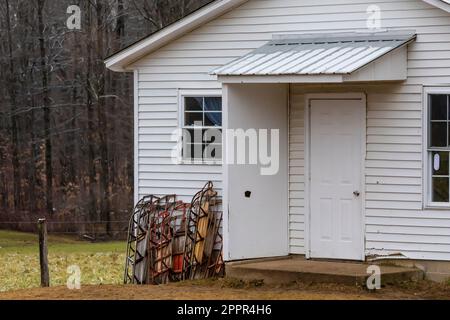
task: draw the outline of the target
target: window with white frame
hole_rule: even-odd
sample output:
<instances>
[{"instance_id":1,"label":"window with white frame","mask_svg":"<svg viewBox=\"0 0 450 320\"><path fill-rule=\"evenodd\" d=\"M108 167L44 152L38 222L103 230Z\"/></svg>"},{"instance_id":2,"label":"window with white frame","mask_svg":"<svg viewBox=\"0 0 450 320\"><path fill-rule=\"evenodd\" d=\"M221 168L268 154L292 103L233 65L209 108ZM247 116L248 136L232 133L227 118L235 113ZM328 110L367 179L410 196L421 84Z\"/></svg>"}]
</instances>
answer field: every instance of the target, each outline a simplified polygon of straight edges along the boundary
<instances>
[{"instance_id":1,"label":"window with white frame","mask_svg":"<svg viewBox=\"0 0 450 320\"><path fill-rule=\"evenodd\" d=\"M427 108L428 120L428 126L427 130L428 142L427 150L428 190L428 203L432 205L443 206L450 206L450 195L449 191L450 181L450 168L449 164L450 144L450 88L448 94L431 92L427 94L428 110Z\"/></svg>"},{"instance_id":2,"label":"window with white frame","mask_svg":"<svg viewBox=\"0 0 450 320\"><path fill-rule=\"evenodd\" d=\"M186 162L220 162L222 159L222 97L218 94L208 94L204 95L196 94L181 94L181 102L182 152L182 159Z\"/></svg>"}]
</instances>

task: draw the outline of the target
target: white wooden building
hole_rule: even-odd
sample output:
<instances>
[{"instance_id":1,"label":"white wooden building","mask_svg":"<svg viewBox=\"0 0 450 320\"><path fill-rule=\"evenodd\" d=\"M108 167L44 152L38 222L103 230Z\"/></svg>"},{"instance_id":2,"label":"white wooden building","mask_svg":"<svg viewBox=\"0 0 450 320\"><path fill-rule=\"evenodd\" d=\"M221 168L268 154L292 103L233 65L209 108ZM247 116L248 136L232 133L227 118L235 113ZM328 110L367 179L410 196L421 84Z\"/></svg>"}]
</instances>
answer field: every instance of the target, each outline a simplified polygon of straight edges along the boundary
<instances>
[{"instance_id":1,"label":"white wooden building","mask_svg":"<svg viewBox=\"0 0 450 320\"><path fill-rule=\"evenodd\" d=\"M368 257L393 255L404 259L450 261L450 211L449 188L450 118L450 5L443 0L217 0L181 20L106 59L107 68L120 72L135 72L135 200L147 194L177 194L187 201L210 179L221 191L225 201L224 256L228 260L301 254L313 258L364 260ZM257 165L212 164L208 161L191 161L183 156L173 162L173 150L177 143L172 134L177 129L190 127L195 119L201 122L199 126L227 129L279 129L279 169L275 175L261 175ZM229 142L224 134L222 154L227 157Z\"/></svg>"}]
</instances>

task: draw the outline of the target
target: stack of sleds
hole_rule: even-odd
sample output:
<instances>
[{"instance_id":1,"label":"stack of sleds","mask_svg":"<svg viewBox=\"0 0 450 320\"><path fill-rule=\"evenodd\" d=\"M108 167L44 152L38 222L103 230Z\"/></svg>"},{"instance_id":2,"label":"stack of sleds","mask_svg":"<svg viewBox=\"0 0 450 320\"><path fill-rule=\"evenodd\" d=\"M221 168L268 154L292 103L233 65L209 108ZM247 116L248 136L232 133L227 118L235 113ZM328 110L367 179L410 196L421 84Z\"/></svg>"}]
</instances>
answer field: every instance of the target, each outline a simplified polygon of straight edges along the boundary
<instances>
[{"instance_id":1,"label":"stack of sleds","mask_svg":"<svg viewBox=\"0 0 450 320\"><path fill-rule=\"evenodd\" d=\"M224 268L222 252L222 245L221 226L222 222L221 201L211 182L208 182L204 188L195 195L190 204L176 200L176 194L163 197L149 196L145 197L137 204L129 224L128 244L124 279L124 283L141 284L161 284L180 280L208 278L222 275Z\"/></svg>"}]
</instances>

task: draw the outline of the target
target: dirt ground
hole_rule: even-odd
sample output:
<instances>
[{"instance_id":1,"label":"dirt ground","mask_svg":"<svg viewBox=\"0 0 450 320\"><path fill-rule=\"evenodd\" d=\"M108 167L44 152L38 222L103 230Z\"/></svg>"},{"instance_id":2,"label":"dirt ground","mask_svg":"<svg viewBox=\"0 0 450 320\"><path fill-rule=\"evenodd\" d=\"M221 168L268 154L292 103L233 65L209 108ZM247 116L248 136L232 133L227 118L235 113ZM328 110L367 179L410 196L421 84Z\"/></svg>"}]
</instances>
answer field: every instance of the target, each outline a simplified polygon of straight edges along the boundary
<instances>
[{"instance_id":1,"label":"dirt ground","mask_svg":"<svg viewBox=\"0 0 450 320\"><path fill-rule=\"evenodd\" d=\"M157 286L131 286L115 285L85 286L78 290L69 290L64 287L41 288L13 291L0 293L0 300L186 300L274 300L278 299L283 300L368 300L391 299L450 299L450 286L437 284L423 281L384 287L380 290L373 293L358 287L341 285L297 284L279 287L263 285L259 283L244 283L233 280L220 279L212 281L189 282Z\"/></svg>"}]
</instances>

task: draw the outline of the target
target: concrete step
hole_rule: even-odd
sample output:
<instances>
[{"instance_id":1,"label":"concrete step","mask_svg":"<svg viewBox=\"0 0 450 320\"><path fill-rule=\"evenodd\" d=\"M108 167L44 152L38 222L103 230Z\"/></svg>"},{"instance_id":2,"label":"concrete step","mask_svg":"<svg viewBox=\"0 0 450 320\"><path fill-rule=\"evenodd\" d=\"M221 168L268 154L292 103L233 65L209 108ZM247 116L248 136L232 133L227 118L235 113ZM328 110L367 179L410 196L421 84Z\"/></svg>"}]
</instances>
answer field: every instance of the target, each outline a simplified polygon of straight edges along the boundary
<instances>
[{"instance_id":1,"label":"concrete step","mask_svg":"<svg viewBox=\"0 0 450 320\"><path fill-rule=\"evenodd\" d=\"M255 280L261 280L268 284L286 284L294 282L315 283L332 283L365 286L368 277L367 268L371 265L366 263L333 261L321 261L307 260L301 257L286 257L288 258L252 260L248 261L226 263L226 277L235 278L248 281ZM422 271L418 269L393 266L379 265L381 270L381 280L382 284L392 284L405 281L423 279L424 275Z\"/></svg>"}]
</instances>

